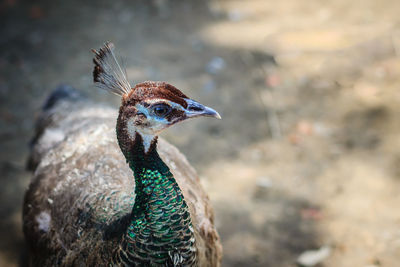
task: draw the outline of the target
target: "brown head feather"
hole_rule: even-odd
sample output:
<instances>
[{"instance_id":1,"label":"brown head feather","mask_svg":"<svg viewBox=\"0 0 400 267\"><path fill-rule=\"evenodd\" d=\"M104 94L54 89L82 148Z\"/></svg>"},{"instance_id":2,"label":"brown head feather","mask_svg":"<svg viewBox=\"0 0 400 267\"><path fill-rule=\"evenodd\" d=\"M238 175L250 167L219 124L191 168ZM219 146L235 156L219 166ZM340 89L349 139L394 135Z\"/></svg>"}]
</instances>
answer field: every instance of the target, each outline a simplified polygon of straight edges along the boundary
<instances>
[{"instance_id":1,"label":"brown head feather","mask_svg":"<svg viewBox=\"0 0 400 267\"><path fill-rule=\"evenodd\" d=\"M179 104L185 108L187 107L187 102L183 99L188 97L175 87L165 82L145 81L147 82L140 83L135 86L123 100L123 105L126 104L133 105L146 99L147 100L160 98L161 99L165 99Z\"/></svg>"}]
</instances>

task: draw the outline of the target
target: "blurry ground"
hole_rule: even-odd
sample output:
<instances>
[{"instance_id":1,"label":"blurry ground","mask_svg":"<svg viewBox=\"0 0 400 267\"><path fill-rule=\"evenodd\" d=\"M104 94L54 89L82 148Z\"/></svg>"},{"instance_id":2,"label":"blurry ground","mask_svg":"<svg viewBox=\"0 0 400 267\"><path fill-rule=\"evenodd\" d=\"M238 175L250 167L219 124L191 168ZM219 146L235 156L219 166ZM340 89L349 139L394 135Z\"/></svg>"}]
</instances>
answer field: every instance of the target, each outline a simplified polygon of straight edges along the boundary
<instances>
[{"instance_id":1,"label":"blurry ground","mask_svg":"<svg viewBox=\"0 0 400 267\"><path fill-rule=\"evenodd\" d=\"M198 120L172 128L163 136L181 149L198 171L214 204L218 227L224 247L224 266L295 266L296 259L303 251L328 246L332 248L331 254L318 266L397 266L400 259L400 34L400 2L395 0L277 1L255 0L239 1L140 1L39 1L1 0L0 5L0 183L0 266L16 266L22 257L21 210L22 196L31 176L24 169L35 118L47 94L60 83L68 83L82 90L92 98L118 106L118 99L93 88L91 78L91 48L98 48L105 40L112 40L125 59L131 81L164 80L175 85L190 96L219 110L224 120Z\"/></svg>"}]
</instances>

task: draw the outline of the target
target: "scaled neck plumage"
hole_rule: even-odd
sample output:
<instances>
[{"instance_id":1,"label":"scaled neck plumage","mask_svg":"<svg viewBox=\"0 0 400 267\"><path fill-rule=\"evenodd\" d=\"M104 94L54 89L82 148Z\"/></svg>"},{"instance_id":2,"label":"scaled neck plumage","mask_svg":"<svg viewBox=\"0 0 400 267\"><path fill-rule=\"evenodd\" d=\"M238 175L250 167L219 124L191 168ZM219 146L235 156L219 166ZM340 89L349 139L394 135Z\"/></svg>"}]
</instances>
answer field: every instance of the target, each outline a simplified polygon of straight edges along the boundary
<instances>
[{"instance_id":1,"label":"scaled neck plumage","mask_svg":"<svg viewBox=\"0 0 400 267\"><path fill-rule=\"evenodd\" d=\"M195 240L189 210L182 193L168 166L162 160L157 151L157 136L145 137L133 128L129 129L127 125L122 129L117 127L117 134L120 146L135 176L135 198L129 224L127 228L121 244L115 254L115 262L131 265L136 264L161 266L196 266L196 258Z\"/></svg>"}]
</instances>

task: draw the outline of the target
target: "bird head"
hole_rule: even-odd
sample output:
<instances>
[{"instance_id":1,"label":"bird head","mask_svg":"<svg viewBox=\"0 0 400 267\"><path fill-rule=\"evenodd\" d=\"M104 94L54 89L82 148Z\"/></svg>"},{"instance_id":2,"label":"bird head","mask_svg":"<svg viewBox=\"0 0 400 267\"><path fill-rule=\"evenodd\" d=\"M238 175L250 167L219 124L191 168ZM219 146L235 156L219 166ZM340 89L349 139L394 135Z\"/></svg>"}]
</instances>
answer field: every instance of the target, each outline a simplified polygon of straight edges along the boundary
<instances>
[{"instance_id":1,"label":"bird head","mask_svg":"<svg viewBox=\"0 0 400 267\"><path fill-rule=\"evenodd\" d=\"M220 118L220 116L214 109L207 107L188 97L175 87L165 82L145 82L136 85L127 95L123 97L120 113L127 123L128 130L132 131L134 130L143 135L157 135L163 130L177 123L191 118L200 117L211 117Z\"/></svg>"},{"instance_id":2,"label":"bird head","mask_svg":"<svg viewBox=\"0 0 400 267\"><path fill-rule=\"evenodd\" d=\"M113 52L114 47L112 43L107 43L97 51L93 50L95 54L94 62L95 66L93 74L95 83L99 87L122 97L122 103L120 109L117 127L119 128L118 132L122 135L126 135L130 140L134 140L138 133L145 142L144 147L148 149L154 138L156 136L165 129L177 123L191 118L202 117L212 117L220 119L220 115L213 109L203 105L188 97L177 88L165 82L151 82L151 81L140 83L132 88L128 82L126 73L120 66Z\"/></svg>"}]
</instances>

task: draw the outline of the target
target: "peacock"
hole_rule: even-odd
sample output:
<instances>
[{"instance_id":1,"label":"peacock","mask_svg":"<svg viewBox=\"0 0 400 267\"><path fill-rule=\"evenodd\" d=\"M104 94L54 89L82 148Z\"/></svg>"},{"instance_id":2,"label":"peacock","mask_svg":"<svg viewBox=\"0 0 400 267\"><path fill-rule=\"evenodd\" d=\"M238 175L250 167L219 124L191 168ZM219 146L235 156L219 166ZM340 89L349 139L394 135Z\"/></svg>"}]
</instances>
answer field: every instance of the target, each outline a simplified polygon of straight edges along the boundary
<instances>
[{"instance_id":1,"label":"peacock","mask_svg":"<svg viewBox=\"0 0 400 267\"><path fill-rule=\"evenodd\" d=\"M214 213L207 195L201 186L195 171L184 156L172 145L157 136L161 131L179 122L196 117L221 117L214 109L205 106L188 97L177 88L165 82L146 81L131 87L128 81L125 69L120 66L114 54L114 44L107 42L99 50L95 49L93 79L97 86L121 97L122 101L119 111L91 101L74 88L62 85L49 97L38 120L36 134L33 140L29 164L35 173L25 195L23 210L23 230L28 245L30 266L220 266L222 250L218 234L214 225Z\"/></svg>"}]
</instances>

